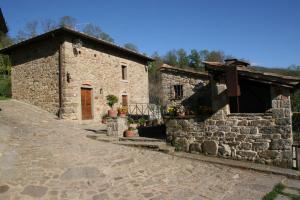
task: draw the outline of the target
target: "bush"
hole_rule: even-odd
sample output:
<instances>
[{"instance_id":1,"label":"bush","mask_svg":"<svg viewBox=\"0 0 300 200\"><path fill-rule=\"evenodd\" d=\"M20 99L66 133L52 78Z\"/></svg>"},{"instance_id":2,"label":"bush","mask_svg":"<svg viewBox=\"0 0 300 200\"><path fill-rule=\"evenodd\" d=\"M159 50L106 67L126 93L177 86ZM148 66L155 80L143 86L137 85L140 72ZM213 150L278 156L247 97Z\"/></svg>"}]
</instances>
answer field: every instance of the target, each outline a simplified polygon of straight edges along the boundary
<instances>
[{"instance_id":1,"label":"bush","mask_svg":"<svg viewBox=\"0 0 300 200\"><path fill-rule=\"evenodd\" d=\"M11 82L10 78L8 78L2 79L4 78L0 79L0 96L7 97L11 97Z\"/></svg>"},{"instance_id":2,"label":"bush","mask_svg":"<svg viewBox=\"0 0 300 200\"><path fill-rule=\"evenodd\" d=\"M107 102L107 106L108 104L110 108L111 107L112 108L114 104L118 102L118 98L116 96L112 95L108 95L106 96Z\"/></svg>"}]
</instances>

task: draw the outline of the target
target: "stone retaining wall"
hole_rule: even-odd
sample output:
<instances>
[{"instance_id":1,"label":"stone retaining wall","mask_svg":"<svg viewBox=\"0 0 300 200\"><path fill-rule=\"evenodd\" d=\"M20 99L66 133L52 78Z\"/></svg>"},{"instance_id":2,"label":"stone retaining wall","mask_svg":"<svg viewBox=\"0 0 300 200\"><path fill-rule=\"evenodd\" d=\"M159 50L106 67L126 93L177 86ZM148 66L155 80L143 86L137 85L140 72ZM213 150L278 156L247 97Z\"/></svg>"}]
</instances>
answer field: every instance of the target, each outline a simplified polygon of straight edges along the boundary
<instances>
[{"instance_id":1,"label":"stone retaining wall","mask_svg":"<svg viewBox=\"0 0 300 200\"><path fill-rule=\"evenodd\" d=\"M230 114L225 98L220 95L227 88L219 84L215 89L216 91L212 94L218 94L217 98L213 96L213 109L216 108L213 115L207 116L184 118L172 118L166 117L165 122L167 129L167 140L179 150L194 153L200 153L241 160L245 160L284 167L292 167L292 147L293 141L292 137L290 99L288 90L283 88L271 86L272 108L266 113L244 113Z\"/></svg>"},{"instance_id":2,"label":"stone retaining wall","mask_svg":"<svg viewBox=\"0 0 300 200\"><path fill-rule=\"evenodd\" d=\"M110 136L119 137L123 137L123 135L124 131L128 129L127 118L128 117L118 117L116 118L107 118L107 135Z\"/></svg>"}]
</instances>

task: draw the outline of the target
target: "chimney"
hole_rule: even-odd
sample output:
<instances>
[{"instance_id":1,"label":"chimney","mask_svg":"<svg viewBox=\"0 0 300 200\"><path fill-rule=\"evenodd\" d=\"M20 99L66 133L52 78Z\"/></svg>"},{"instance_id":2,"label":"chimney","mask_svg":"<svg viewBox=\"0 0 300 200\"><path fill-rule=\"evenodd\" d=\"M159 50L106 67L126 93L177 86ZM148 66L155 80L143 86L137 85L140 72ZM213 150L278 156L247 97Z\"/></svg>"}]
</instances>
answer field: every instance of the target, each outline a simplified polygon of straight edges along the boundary
<instances>
[{"instance_id":1,"label":"chimney","mask_svg":"<svg viewBox=\"0 0 300 200\"><path fill-rule=\"evenodd\" d=\"M250 64L247 62L241 60L235 59L226 59L225 61L225 65L227 66L231 66L244 67L248 67Z\"/></svg>"}]
</instances>

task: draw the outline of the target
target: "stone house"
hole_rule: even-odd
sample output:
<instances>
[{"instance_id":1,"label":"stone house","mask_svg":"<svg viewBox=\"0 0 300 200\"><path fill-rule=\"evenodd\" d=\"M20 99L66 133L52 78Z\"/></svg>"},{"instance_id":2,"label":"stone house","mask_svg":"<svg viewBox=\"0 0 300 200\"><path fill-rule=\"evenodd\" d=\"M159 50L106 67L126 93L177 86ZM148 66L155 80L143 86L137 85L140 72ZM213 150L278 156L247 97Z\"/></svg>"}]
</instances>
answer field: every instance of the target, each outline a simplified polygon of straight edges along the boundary
<instances>
[{"instance_id":1,"label":"stone house","mask_svg":"<svg viewBox=\"0 0 300 200\"><path fill-rule=\"evenodd\" d=\"M190 68L183 68L175 67L165 64L163 64L159 69L159 74L160 96L160 101L164 108L166 109L171 106L176 106L183 105L187 111L196 111L200 109L199 105L203 106L210 107L211 103L210 95L211 91L209 84L210 79L207 72L198 71L194 69Z\"/></svg>"},{"instance_id":2,"label":"stone house","mask_svg":"<svg viewBox=\"0 0 300 200\"><path fill-rule=\"evenodd\" d=\"M284 167L292 167L292 148L293 140L291 115L292 117L290 95L295 89L299 88L300 82L300 78L277 75L279 74L260 72L249 68L248 63L233 59L228 60L224 63L210 62L205 62L205 67L211 78L210 82L211 86L212 112L210 115L203 114L193 117L165 117L165 121L167 129L167 140L180 150L195 153L201 153L234 159L245 160ZM227 73L231 67L236 68L236 79ZM233 91L232 87L236 87L237 91L236 95L232 95Z\"/></svg>"},{"instance_id":3,"label":"stone house","mask_svg":"<svg viewBox=\"0 0 300 200\"><path fill-rule=\"evenodd\" d=\"M5 33L9 32L8 31L7 25L6 24L5 19L2 12L1 7L0 9L0 32Z\"/></svg>"},{"instance_id":4,"label":"stone house","mask_svg":"<svg viewBox=\"0 0 300 200\"><path fill-rule=\"evenodd\" d=\"M12 98L38 106L50 112L55 113L64 118L78 120L100 120L102 116L107 113L108 107L106 103L106 96L110 94L116 95L119 99L119 104L149 103L148 84L148 62L153 60L151 58L116 45L84 34L65 27L62 27L0 50L0 53L9 55L12 63L12 70L11 74L12 84Z\"/></svg>"}]
</instances>

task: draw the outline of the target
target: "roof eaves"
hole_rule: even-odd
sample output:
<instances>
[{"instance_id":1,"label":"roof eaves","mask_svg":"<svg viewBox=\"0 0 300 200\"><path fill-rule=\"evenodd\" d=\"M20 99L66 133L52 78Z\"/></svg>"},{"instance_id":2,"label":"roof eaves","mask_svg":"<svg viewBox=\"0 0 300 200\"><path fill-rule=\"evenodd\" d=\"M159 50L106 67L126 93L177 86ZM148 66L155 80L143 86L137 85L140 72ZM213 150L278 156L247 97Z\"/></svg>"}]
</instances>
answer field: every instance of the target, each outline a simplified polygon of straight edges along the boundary
<instances>
[{"instance_id":1,"label":"roof eaves","mask_svg":"<svg viewBox=\"0 0 300 200\"><path fill-rule=\"evenodd\" d=\"M0 49L0 53L7 54L9 54L10 51L21 46L29 44L32 42L43 39L54 34L62 32L66 32L77 36L82 37L86 39L91 40L100 44L103 44L111 47L138 57L139 57L148 61L153 61L155 60L151 58L144 55L125 48L117 45L100 39L92 36L90 36L84 33L76 31L66 27L61 27L45 33L28 39L12 45L2 49Z\"/></svg>"}]
</instances>

